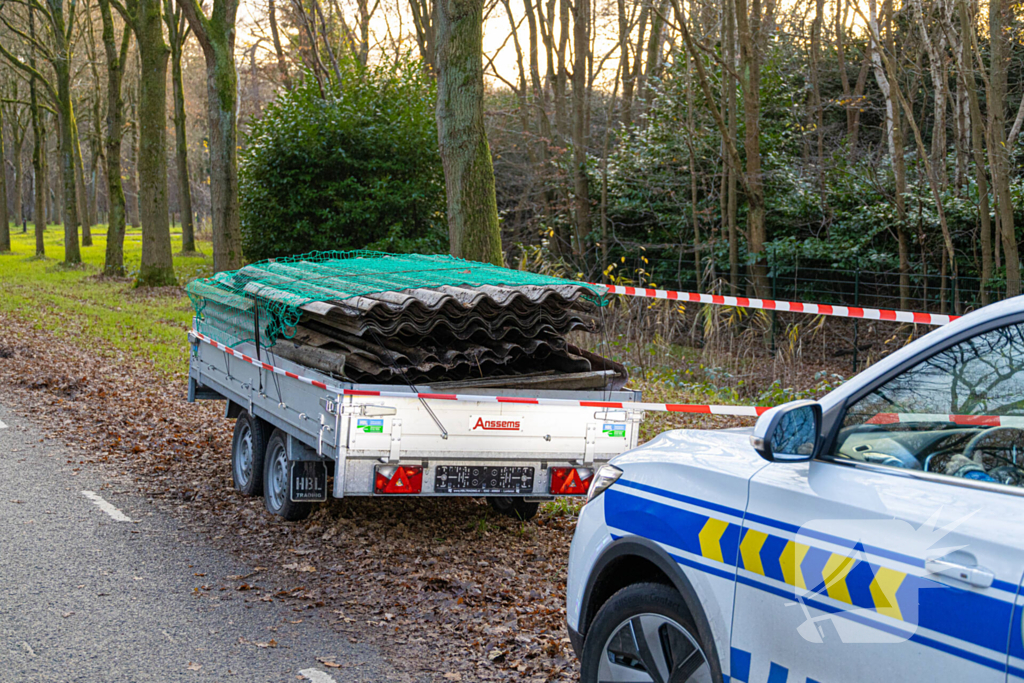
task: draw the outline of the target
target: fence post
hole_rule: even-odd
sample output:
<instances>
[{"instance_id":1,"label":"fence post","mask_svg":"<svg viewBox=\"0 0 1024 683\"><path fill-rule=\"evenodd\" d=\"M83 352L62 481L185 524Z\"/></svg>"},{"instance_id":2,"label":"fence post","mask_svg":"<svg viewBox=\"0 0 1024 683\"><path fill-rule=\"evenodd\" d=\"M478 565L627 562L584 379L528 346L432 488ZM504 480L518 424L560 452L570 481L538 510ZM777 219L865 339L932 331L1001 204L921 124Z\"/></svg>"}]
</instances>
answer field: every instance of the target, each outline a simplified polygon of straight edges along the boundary
<instances>
[{"instance_id":1,"label":"fence post","mask_svg":"<svg viewBox=\"0 0 1024 683\"><path fill-rule=\"evenodd\" d=\"M855 317L854 321L853 350L852 373L856 375L858 363L858 343L859 321ZM859 267L855 272L854 306L859 306L859 296L860 272Z\"/></svg>"}]
</instances>

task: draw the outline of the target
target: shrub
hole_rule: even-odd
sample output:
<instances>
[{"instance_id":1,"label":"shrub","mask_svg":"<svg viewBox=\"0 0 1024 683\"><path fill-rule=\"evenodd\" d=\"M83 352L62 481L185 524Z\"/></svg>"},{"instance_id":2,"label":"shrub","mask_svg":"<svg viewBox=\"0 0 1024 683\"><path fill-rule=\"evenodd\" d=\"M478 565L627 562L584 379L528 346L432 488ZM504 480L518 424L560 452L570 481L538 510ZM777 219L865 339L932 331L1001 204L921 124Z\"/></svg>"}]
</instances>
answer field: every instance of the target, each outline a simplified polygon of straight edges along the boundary
<instances>
[{"instance_id":1,"label":"shrub","mask_svg":"<svg viewBox=\"0 0 1024 683\"><path fill-rule=\"evenodd\" d=\"M444 183L434 118L435 86L418 61L400 60L368 67L350 59L342 64L341 82L321 86L309 74L291 91L282 91L253 125L240 161L240 214L244 253L250 261L317 250L366 248L398 252L433 252L447 250Z\"/></svg>"}]
</instances>

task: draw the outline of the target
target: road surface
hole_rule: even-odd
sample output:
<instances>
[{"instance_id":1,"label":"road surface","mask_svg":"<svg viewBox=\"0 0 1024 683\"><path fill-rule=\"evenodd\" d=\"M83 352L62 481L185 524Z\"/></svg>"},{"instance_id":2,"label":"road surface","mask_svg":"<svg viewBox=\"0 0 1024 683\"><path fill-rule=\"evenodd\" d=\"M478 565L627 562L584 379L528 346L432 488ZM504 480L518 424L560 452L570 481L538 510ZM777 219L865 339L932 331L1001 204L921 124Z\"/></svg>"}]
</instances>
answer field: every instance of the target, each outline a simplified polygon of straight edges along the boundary
<instances>
[{"instance_id":1,"label":"road surface","mask_svg":"<svg viewBox=\"0 0 1024 683\"><path fill-rule=\"evenodd\" d=\"M297 614L278 602L259 602L252 593L217 588L238 586L240 577L254 570L225 552L211 547L139 496L113 492L125 486L105 487L101 468L66 464L75 452L50 440L42 441L45 417L31 424L0 406L0 681L163 682L188 681L269 682L310 680L316 683L397 680L375 647L350 642L318 619ZM326 667L317 658L340 666ZM205 583L213 590L194 590Z\"/></svg>"}]
</instances>

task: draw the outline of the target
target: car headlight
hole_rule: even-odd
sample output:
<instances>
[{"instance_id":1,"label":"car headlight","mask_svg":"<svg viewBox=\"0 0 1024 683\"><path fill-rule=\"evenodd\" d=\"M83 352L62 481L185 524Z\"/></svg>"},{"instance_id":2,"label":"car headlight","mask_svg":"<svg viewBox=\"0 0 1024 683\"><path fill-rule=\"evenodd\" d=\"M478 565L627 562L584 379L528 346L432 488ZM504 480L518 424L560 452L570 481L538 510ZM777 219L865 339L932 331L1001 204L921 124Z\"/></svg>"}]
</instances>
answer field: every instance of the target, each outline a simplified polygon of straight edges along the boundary
<instances>
[{"instance_id":1,"label":"car headlight","mask_svg":"<svg viewBox=\"0 0 1024 683\"><path fill-rule=\"evenodd\" d=\"M586 500L588 503L602 493L619 479L623 473L622 470L614 466L606 464L599 468L592 478Z\"/></svg>"}]
</instances>

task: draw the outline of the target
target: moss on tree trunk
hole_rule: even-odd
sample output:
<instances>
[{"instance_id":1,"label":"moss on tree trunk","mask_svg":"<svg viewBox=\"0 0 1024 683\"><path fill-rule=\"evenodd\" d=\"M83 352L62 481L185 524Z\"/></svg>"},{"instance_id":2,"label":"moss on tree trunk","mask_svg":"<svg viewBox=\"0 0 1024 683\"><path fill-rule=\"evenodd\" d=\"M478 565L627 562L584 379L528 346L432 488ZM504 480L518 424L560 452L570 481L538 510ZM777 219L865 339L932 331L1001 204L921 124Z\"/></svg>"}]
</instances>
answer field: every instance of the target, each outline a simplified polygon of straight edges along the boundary
<instances>
[{"instance_id":1,"label":"moss on tree trunk","mask_svg":"<svg viewBox=\"0 0 1024 683\"><path fill-rule=\"evenodd\" d=\"M142 226L143 239L141 263L137 284L141 286L162 286L176 284L171 249L167 183L166 98L166 80L169 49L164 39L161 8L158 0L139 0L135 20L135 31L138 41L141 65L139 115L139 210Z\"/></svg>"},{"instance_id":2,"label":"moss on tree trunk","mask_svg":"<svg viewBox=\"0 0 1024 683\"><path fill-rule=\"evenodd\" d=\"M180 6L204 52L207 70L208 123L210 138L210 174L214 267L215 271L238 269L242 263L238 189L236 104L237 76L234 59L235 24L239 0L214 0L210 15L204 14L202 7L196 0L182 0Z\"/></svg>"},{"instance_id":3,"label":"moss on tree trunk","mask_svg":"<svg viewBox=\"0 0 1024 683\"><path fill-rule=\"evenodd\" d=\"M5 154L3 130L4 126L2 106L0 109L0 253L9 252L11 248L10 227L7 201L6 170L3 165L6 158Z\"/></svg>"},{"instance_id":4,"label":"moss on tree trunk","mask_svg":"<svg viewBox=\"0 0 1024 683\"><path fill-rule=\"evenodd\" d=\"M482 48L483 0L442 0L438 4L438 79L437 120L439 145L446 181L450 250L453 256L501 265L503 261L497 210L492 159L484 126Z\"/></svg>"},{"instance_id":5,"label":"moss on tree trunk","mask_svg":"<svg viewBox=\"0 0 1024 683\"><path fill-rule=\"evenodd\" d=\"M59 151L60 173L63 189L63 201L65 264L73 265L81 263L78 229L78 213L75 169L73 149L74 144L73 123L74 111L71 97L70 68L58 60L55 67L58 97Z\"/></svg>"},{"instance_id":6,"label":"moss on tree trunk","mask_svg":"<svg viewBox=\"0 0 1024 683\"><path fill-rule=\"evenodd\" d=\"M107 85L106 152L105 156L108 191L108 226L104 268L104 274L110 276L124 276L123 246L126 218L126 204L121 175L121 160L122 132L124 124L124 104L121 92L125 62L131 35L129 27L124 28L119 49L115 41L114 28L109 0L99 0L103 25L103 42L107 60Z\"/></svg>"},{"instance_id":7,"label":"moss on tree trunk","mask_svg":"<svg viewBox=\"0 0 1024 683\"><path fill-rule=\"evenodd\" d=\"M174 93L174 124L179 206L181 217L182 241L182 253L191 253L196 251L191 194L188 167L185 107L181 63L181 45L172 50L172 85Z\"/></svg>"}]
</instances>

